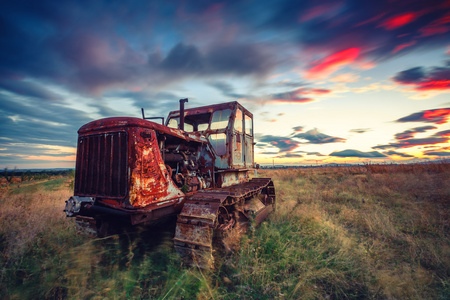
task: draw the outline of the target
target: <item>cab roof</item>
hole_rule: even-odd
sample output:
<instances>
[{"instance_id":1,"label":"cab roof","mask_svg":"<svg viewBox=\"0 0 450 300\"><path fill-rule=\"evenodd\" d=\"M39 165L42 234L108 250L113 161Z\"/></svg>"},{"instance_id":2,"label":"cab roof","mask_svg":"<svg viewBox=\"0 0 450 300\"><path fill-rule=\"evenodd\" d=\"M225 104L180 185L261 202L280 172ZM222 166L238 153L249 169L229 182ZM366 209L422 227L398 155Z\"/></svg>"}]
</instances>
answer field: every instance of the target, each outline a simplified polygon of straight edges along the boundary
<instances>
[{"instance_id":1,"label":"cab roof","mask_svg":"<svg viewBox=\"0 0 450 300\"><path fill-rule=\"evenodd\" d=\"M226 109L234 110L237 107L241 109L247 115L251 117L254 115L239 103L236 101L232 101L234 102L229 102L211 105L199 107L191 108L186 108L184 109L185 113L185 116L209 113L213 113L214 111ZM180 111L178 110L174 110L176 111L171 111L168 116L168 118L179 117L180 115Z\"/></svg>"}]
</instances>

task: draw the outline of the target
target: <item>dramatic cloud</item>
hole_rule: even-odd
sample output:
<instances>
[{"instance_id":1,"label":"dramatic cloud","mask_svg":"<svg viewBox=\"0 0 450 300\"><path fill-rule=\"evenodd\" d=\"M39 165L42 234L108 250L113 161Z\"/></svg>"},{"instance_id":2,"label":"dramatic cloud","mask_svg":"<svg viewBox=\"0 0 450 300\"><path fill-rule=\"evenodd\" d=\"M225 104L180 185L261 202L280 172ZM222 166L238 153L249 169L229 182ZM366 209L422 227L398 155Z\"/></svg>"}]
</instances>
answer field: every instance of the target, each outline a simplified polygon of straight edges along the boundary
<instances>
[{"instance_id":1,"label":"dramatic cloud","mask_svg":"<svg viewBox=\"0 0 450 300\"><path fill-rule=\"evenodd\" d=\"M6 79L2 80L0 78L0 89L2 89L22 96L26 96L36 98L40 100L47 101L54 101L61 100L62 97L50 91L41 85L36 84L32 82L27 82L23 80L10 80Z\"/></svg>"},{"instance_id":2,"label":"dramatic cloud","mask_svg":"<svg viewBox=\"0 0 450 300\"><path fill-rule=\"evenodd\" d=\"M383 27L388 30L393 30L406 25L412 22L417 19L420 15L419 13L411 12L406 12L408 13L403 13L389 18L383 22L380 26Z\"/></svg>"},{"instance_id":3,"label":"dramatic cloud","mask_svg":"<svg viewBox=\"0 0 450 300\"><path fill-rule=\"evenodd\" d=\"M450 130L446 130L438 132L434 135L436 136L445 137L449 137L450 139Z\"/></svg>"},{"instance_id":4,"label":"dramatic cloud","mask_svg":"<svg viewBox=\"0 0 450 300\"><path fill-rule=\"evenodd\" d=\"M294 1L286 0L258 2L254 1L129 1L125 3L100 0L79 2L63 0L57 2L16 0L3 1L0 16L0 121L2 125L0 149L3 159L12 162L12 154L27 155L37 161L56 154L37 153L28 155L14 144L43 144L72 148L76 140L76 131L83 124L100 117L139 113L139 107L145 107L147 115L160 116L175 108L177 99L188 97L191 107L220 102L227 99L243 99L257 116L259 105L266 105L265 111L274 109L267 118L286 130L299 123L286 124L292 115L282 110L285 104L310 103L296 106L305 109L301 113L317 113L327 105L336 105L335 119L340 118L339 108L347 108L351 97L345 98L333 92L338 88L329 86L330 82L348 83L347 93L371 91L382 97L387 90L379 83L367 82L366 87L362 87L370 74L363 74L367 68L377 67L375 74L382 74L386 61L402 56L412 60L419 49L426 56L450 45L449 1L402 0L398 1ZM420 66L396 74L392 80L416 90L448 91L450 64L429 68ZM306 132L296 128L289 137L264 136L264 145L277 148L280 153L290 154L301 144L321 144L345 142L344 138L329 136L315 130ZM402 118L397 122L425 122L429 125L442 125L449 121L450 107L419 112ZM449 137L446 132L429 138L433 143ZM215 99L208 94L212 86L224 99ZM313 126L328 128L321 115ZM404 132L405 138L398 141L409 141L414 132ZM327 97L320 105L310 102ZM364 128L351 131L363 133ZM72 154L60 154L69 158Z\"/></svg>"},{"instance_id":5,"label":"dramatic cloud","mask_svg":"<svg viewBox=\"0 0 450 300\"><path fill-rule=\"evenodd\" d=\"M263 77L280 62L291 64L293 57L286 57L283 41L302 48L314 54L307 64L307 77L315 78L330 74L348 65L357 65L363 62L359 59L367 57L371 61L384 59L406 47L410 49L431 47L437 44L446 45L450 40L445 34L449 29L448 14L450 7L444 2L405 1L391 5L386 0L363 4L356 1L336 2L305 2L279 1L272 3L257 3L229 2L220 3L200 2L179 3L170 1L133 1L125 5L102 2L77 4L70 1L59 1L57 7L49 2L41 2L39 6L28 1L19 1L4 3L0 12L1 22L0 77L16 75L53 81L73 89L93 93L102 93L106 89L131 88L133 84L154 85L169 83L176 79L197 76L226 75ZM171 41L171 46L161 45L161 41ZM269 39L275 32L279 38Z\"/></svg>"},{"instance_id":6,"label":"dramatic cloud","mask_svg":"<svg viewBox=\"0 0 450 300\"><path fill-rule=\"evenodd\" d=\"M260 148L264 148L270 146L278 148L280 153L287 152L293 155L297 156L300 154L291 152L298 147L303 144L324 144L341 142L345 142L346 140L341 138L335 137L330 136L319 132L316 128L303 133L296 134L290 137L284 137L269 135L265 135L258 138L258 144L257 144ZM293 128L297 131L302 129L300 126ZM290 157L285 154L281 155L284 157ZM318 154L320 157L320 153L314 152L314 154ZM307 153L306 151L301 153Z\"/></svg>"},{"instance_id":7,"label":"dramatic cloud","mask_svg":"<svg viewBox=\"0 0 450 300\"><path fill-rule=\"evenodd\" d=\"M255 102L259 104L278 103L306 103L311 102L316 100L312 97L324 95L331 93L331 90L322 88L318 88L300 87L294 90L274 94L258 96L253 95L243 94L236 93L233 86L223 81L211 81L207 84L218 90L226 97L236 99L241 99L245 101ZM279 86L278 84L275 85Z\"/></svg>"},{"instance_id":8,"label":"dramatic cloud","mask_svg":"<svg viewBox=\"0 0 450 300\"><path fill-rule=\"evenodd\" d=\"M384 154L390 155L394 155L406 158L411 158L415 157L415 156L399 152L391 150L391 151L384 152L386 153Z\"/></svg>"},{"instance_id":9,"label":"dramatic cloud","mask_svg":"<svg viewBox=\"0 0 450 300\"><path fill-rule=\"evenodd\" d=\"M433 36L434 35L441 35L447 33L450 29L448 25L450 22L450 14L448 14L438 18L419 30L421 34L421 37Z\"/></svg>"},{"instance_id":10,"label":"dramatic cloud","mask_svg":"<svg viewBox=\"0 0 450 300\"><path fill-rule=\"evenodd\" d=\"M440 125L443 124L448 123L448 119L450 118L450 108L441 108L437 109L427 110L415 113L399 119L395 122L405 123L403 122L421 122L432 123Z\"/></svg>"},{"instance_id":11,"label":"dramatic cloud","mask_svg":"<svg viewBox=\"0 0 450 300\"><path fill-rule=\"evenodd\" d=\"M289 138L276 136L269 135L265 135L258 138L258 144L262 143L268 145L278 148L280 152L288 152L293 150L297 148L300 144L300 143Z\"/></svg>"},{"instance_id":12,"label":"dramatic cloud","mask_svg":"<svg viewBox=\"0 0 450 300\"><path fill-rule=\"evenodd\" d=\"M352 60L357 54L350 55L348 60L342 59L343 64L339 64L340 59L332 60L326 58L350 49L359 49L358 58L365 58L374 61L384 60L403 51L398 50L400 45L410 45L406 48L409 52L422 47L426 48L432 45L448 42L450 38L444 34L450 29L447 22L449 6L445 1L397 1L394 6L390 1L365 2L351 1L306 2L298 2L280 1L273 8L274 15L265 23L266 27L276 30L290 30L296 32L298 41L301 45L316 55L321 53L323 58L315 61L319 71L334 71L333 66L339 68L349 64L356 65L361 62ZM316 75L320 74L312 71L309 75ZM424 34L427 30L431 34ZM332 63L337 62L337 66Z\"/></svg>"},{"instance_id":13,"label":"dramatic cloud","mask_svg":"<svg viewBox=\"0 0 450 300\"><path fill-rule=\"evenodd\" d=\"M426 151L428 152L424 152L423 155L430 156L448 157L450 157L450 151Z\"/></svg>"},{"instance_id":14,"label":"dramatic cloud","mask_svg":"<svg viewBox=\"0 0 450 300\"><path fill-rule=\"evenodd\" d=\"M443 67L435 67L427 69L421 67L417 67L413 68L400 72L395 76L393 78L394 81L401 84L411 86L417 91L430 90L450 90L450 61Z\"/></svg>"},{"instance_id":15,"label":"dramatic cloud","mask_svg":"<svg viewBox=\"0 0 450 300\"><path fill-rule=\"evenodd\" d=\"M280 155L276 157L280 158L302 158L303 156L302 154L298 153L290 152L286 152L288 153L283 153Z\"/></svg>"},{"instance_id":16,"label":"dramatic cloud","mask_svg":"<svg viewBox=\"0 0 450 300\"><path fill-rule=\"evenodd\" d=\"M0 50L0 78L22 77L43 79L60 84L75 91L99 94L111 89L131 89L135 86L159 86L186 78L225 75L264 77L274 65L273 56L267 55L261 43L255 44L236 41L224 42L213 42L207 47L179 42L170 48L166 54L158 50L151 40L142 45L135 43L142 35L138 29L140 25L149 30L146 34L157 39L160 34L175 34L173 27L167 27L165 32L152 34L152 24L138 24L142 22L164 22L158 15L158 10L142 1L136 1L128 5L126 14L113 5L101 4L79 7L72 3L59 2L58 8L44 2L39 7L18 1L18 3L5 5L0 13L2 32L0 39L2 46ZM98 13L88 13L90 7ZM151 50L142 50L143 46L147 48L152 45ZM176 20L175 14L168 17ZM113 24L121 24L118 29ZM107 22L108 18L116 22ZM129 19L132 14L135 18Z\"/></svg>"},{"instance_id":17,"label":"dramatic cloud","mask_svg":"<svg viewBox=\"0 0 450 300\"><path fill-rule=\"evenodd\" d=\"M314 156L312 155L317 156L327 156L318 152L306 152L306 155L310 156Z\"/></svg>"},{"instance_id":18,"label":"dramatic cloud","mask_svg":"<svg viewBox=\"0 0 450 300\"><path fill-rule=\"evenodd\" d=\"M333 143L344 142L347 140L342 138L330 136L319 132L317 129L313 129L308 131L307 132L294 135L293 137L303 140L304 140L308 141L303 143L314 144L322 144Z\"/></svg>"},{"instance_id":19,"label":"dramatic cloud","mask_svg":"<svg viewBox=\"0 0 450 300\"><path fill-rule=\"evenodd\" d=\"M394 137L398 140L402 140L409 139L413 138L415 134L425 132L429 130L437 129L437 127L433 126L425 126L421 127L418 127L404 131L405 132L397 133Z\"/></svg>"},{"instance_id":20,"label":"dramatic cloud","mask_svg":"<svg viewBox=\"0 0 450 300\"><path fill-rule=\"evenodd\" d=\"M245 44L223 45L210 49L207 53L202 53L197 47L180 43L173 48L162 62L158 65L158 69L161 69L171 75L188 76L199 75L199 76L222 75L237 75L239 76L252 75L260 77L266 75L272 66L270 57L264 54L257 45Z\"/></svg>"},{"instance_id":21,"label":"dramatic cloud","mask_svg":"<svg viewBox=\"0 0 450 300\"><path fill-rule=\"evenodd\" d=\"M292 91L271 95L271 101L277 102L296 103L305 103L309 102L314 101L314 99L310 97L306 97L304 96L315 95L322 95L330 93L330 90L326 89L310 88L299 88L297 89Z\"/></svg>"},{"instance_id":22,"label":"dramatic cloud","mask_svg":"<svg viewBox=\"0 0 450 300\"><path fill-rule=\"evenodd\" d=\"M305 75L306 78L311 79L324 78L347 65L353 63L358 57L360 52L360 48L350 48L339 52L334 53L329 56L319 60L312 62L312 66Z\"/></svg>"},{"instance_id":23,"label":"dramatic cloud","mask_svg":"<svg viewBox=\"0 0 450 300\"><path fill-rule=\"evenodd\" d=\"M57 102L50 102L45 104L32 102L27 102L20 98L2 96L0 93L0 102L2 103L0 109L0 118L2 126L2 136L13 139L17 139L21 142L26 142L33 143L45 141L49 144L53 145L58 144L62 146L72 146L76 143L75 138L77 130L84 124L92 120L87 113L74 109L69 108ZM68 140L68 136L73 137Z\"/></svg>"},{"instance_id":24,"label":"dramatic cloud","mask_svg":"<svg viewBox=\"0 0 450 300\"><path fill-rule=\"evenodd\" d=\"M416 41L415 40L404 44L397 45L392 52L394 54L404 49L414 45L416 44Z\"/></svg>"},{"instance_id":25,"label":"dramatic cloud","mask_svg":"<svg viewBox=\"0 0 450 300\"><path fill-rule=\"evenodd\" d=\"M387 157L387 156L377 151L368 152L364 152L356 150L350 149L346 149L348 150L339 151L329 154L329 156L342 157L350 157L369 158L382 158Z\"/></svg>"},{"instance_id":26,"label":"dramatic cloud","mask_svg":"<svg viewBox=\"0 0 450 300\"><path fill-rule=\"evenodd\" d=\"M378 145L371 148L376 149L396 149L439 144L446 143L450 140L450 130L441 131L436 133L433 135L426 138L413 138L417 133L421 133L438 128L435 126L423 126L414 128L395 134L396 142L383 145ZM396 121L399 122L429 122L438 124L442 124L446 122L447 118L450 113L450 109L438 109L434 110L429 110L413 114Z\"/></svg>"},{"instance_id":27,"label":"dramatic cloud","mask_svg":"<svg viewBox=\"0 0 450 300\"><path fill-rule=\"evenodd\" d=\"M440 137L436 137L432 136L434 137L425 138L411 139L401 140L397 142L391 143L384 145L379 145L371 148L374 149L382 149L380 150L389 149L396 149L414 147L416 146L433 145L445 143L448 143L450 140L449 138Z\"/></svg>"}]
</instances>

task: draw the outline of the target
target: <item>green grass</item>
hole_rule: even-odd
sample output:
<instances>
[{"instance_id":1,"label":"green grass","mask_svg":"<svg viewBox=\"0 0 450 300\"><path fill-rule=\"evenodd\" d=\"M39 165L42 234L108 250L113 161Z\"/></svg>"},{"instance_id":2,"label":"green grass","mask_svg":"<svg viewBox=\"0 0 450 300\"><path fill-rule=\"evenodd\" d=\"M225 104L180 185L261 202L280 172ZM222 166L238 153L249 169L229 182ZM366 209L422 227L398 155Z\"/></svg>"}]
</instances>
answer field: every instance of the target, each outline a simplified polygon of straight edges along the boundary
<instances>
[{"instance_id":1,"label":"green grass","mask_svg":"<svg viewBox=\"0 0 450 300\"><path fill-rule=\"evenodd\" d=\"M19 183L12 184L11 189L11 194L17 195L18 194L32 194L38 192L39 190L48 191L53 191L57 190L61 188L67 184L67 177L58 177L60 178L55 178L47 180L39 181L33 181L29 182Z\"/></svg>"},{"instance_id":2,"label":"green grass","mask_svg":"<svg viewBox=\"0 0 450 300\"><path fill-rule=\"evenodd\" d=\"M304 298L313 298L330 296L340 298L366 297L368 293L367 288L359 283L364 281L364 273L361 267L361 257L349 257L343 253L342 248L338 239L331 230L316 220L307 218L294 217L290 219L279 218L262 224L249 239L244 239L245 246L241 249L239 256L230 258L230 266L228 277L232 278L233 285L237 288L232 291L227 291L225 298L234 299L243 297L258 299L271 299L285 297L293 299Z\"/></svg>"}]
</instances>

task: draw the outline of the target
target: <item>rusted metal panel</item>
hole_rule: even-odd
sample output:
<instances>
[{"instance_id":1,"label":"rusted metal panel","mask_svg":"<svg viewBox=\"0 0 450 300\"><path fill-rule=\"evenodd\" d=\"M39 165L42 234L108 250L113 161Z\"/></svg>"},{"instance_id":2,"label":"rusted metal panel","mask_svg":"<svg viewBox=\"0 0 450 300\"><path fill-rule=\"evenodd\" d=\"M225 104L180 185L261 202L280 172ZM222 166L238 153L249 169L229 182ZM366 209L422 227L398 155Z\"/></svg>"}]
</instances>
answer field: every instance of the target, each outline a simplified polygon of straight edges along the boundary
<instances>
[{"instance_id":1,"label":"rusted metal panel","mask_svg":"<svg viewBox=\"0 0 450 300\"><path fill-rule=\"evenodd\" d=\"M130 183L129 202L133 207L142 208L152 204L163 205L176 198L184 197L184 195L173 182L161 156L155 130L136 128L130 131L131 139L134 143L132 154L130 158L131 174Z\"/></svg>"},{"instance_id":2,"label":"rusted metal panel","mask_svg":"<svg viewBox=\"0 0 450 300\"><path fill-rule=\"evenodd\" d=\"M178 223L178 227L177 225L175 235L174 241L183 242L203 246L208 247L212 247L213 228L209 226L199 226L196 224L188 224ZM183 239L188 236L190 238Z\"/></svg>"},{"instance_id":3,"label":"rusted metal panel","mask_svg":"<svg viewBox=\"0 0 450 300\"><path fill-rule=\"evenodd\" d=\"M204 220L204 222L206 222L213 224L215 217L214 213L216 212L218 208L218 204L216 205L213 203L209 203L209 201L205 203L201 203L197 201L197 202L193 203L187 202L183 207L183 213L182 213L178 216L182 218L186 216L187 216L200 218Z\"/></svg>"},{"instance_id":4,"label":"rusted metal panel","mask_svg":"<svg viewBox=\"0 0 450 300\"><path fill-rule=\"evenodd\" d=\"M244 167L244 143L243 136L242 132L236 132L233 136L232 159L232 165L231 165L233 168Z\"/></svg>"},{"instance_id":5,"label":"rusted metal panel","mask_svg":"<svg viewBox=\"0 0 450 300\"><path fill-rule=\"evenodd\" d=\"M216 157L215 163L215 167L219 169L224 169L228 168L228 162L229 156L227 155L225 155L221 157Z\"/></svg>"},{"instance_id":6,"label":"rusted metal panel","mask_svg":"<svg viewBox=\"0 0 450 300\"><path fill-rule=\"evenodd\" d=\"M245 146L244 144L245 152L245 165L250 168L253 168L254 164L254 158L253 154L254 148L253 141L253 137L248 135L244 135L245 137Z\"/></svg>"},{"instance_id":7,"label":"rusted metal panel","mask_svg":"<svg viewBox=\"0 0 450 300\"><path fill-rule=\"evenodd\" d=\"M218 178L219 186L222 187L226 187L235 185L243 183L248 181L248 174L247 169L241 169L243 170L230 171L226 171L219 173L218 174Z\"/></svg>"},{"instance_id":8,"label":"rusted metal panel","mask_svg":"<svg viewBox=\"0 0 450 300\"><path fill-rule=\"evenodd\" d=\"M243 125L244 119L244 114L240 108L236 108L234 116L234 123L232 131L233 132L232 141L231 157L232 159L230 165L235 168L242 167L244 166L244 142L243 135L244 123Z\"/></svg>"}]
</instances>

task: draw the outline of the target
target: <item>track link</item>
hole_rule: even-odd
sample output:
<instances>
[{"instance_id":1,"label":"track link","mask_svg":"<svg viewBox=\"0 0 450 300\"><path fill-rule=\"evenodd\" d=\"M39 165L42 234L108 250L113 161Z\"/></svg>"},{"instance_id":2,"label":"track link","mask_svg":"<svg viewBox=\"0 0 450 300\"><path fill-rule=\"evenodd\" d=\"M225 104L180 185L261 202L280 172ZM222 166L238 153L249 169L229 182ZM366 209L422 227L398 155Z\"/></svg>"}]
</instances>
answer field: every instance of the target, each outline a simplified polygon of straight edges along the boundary
<instances>
[{"instance_id":1,"label":"track link","mask_svg":"<svg viewBox=\"0 0 450 300\"><path fill-rule=\"evenodd\" d=\"M174 240L174 244L177 251L186 263L197 266L201 268L212 268L214 264L213 250L213 238L220 237L237 224L251 221L253 219L257 225L266 218L267 214L275 208L275 192L273 184L270 178L254 178L248 182L224 188L219 188L200 191L187 198L181 212L178 216ZM259 198L252 202L250 200L256 197Z\"/></svg>"}]
</instances>

